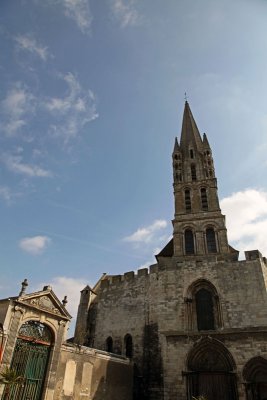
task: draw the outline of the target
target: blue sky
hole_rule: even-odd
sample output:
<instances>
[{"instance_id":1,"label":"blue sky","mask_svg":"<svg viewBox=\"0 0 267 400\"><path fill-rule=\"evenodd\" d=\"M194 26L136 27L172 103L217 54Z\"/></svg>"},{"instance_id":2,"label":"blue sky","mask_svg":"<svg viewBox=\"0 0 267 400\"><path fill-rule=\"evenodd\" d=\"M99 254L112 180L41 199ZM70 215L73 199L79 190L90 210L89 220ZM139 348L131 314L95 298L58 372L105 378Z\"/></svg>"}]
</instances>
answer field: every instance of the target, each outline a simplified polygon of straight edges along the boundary
<instances>
[{"instance_id":1,"label":"blue sky","mask_svg":"<svg viewBox=\"0 0 267 400\"><path fill-rule=\"evenodd\" d=\"M267 139L267 33L267 2L262 0L57 0L2 0L0 6L0 29L1 41L0 64L1 79L0 86L0 201L1 223L0 259L2 271L1 297L18 294L22 280L27 277L30 283L29 290L38 290L45 284L51 284L60 298L65 294L70 295L69 309L74 314L79 291L87 283L93 285L103 272L118 274L153 263L153 255L165 245L170 235L173 210L171 155L175 137L180 135L185 90L200 132L206 132L213 150L222 208L226 214L230 242L240 250L258 248L266 255L267 203L266 161Z\"/></svg>"}]
</instances>

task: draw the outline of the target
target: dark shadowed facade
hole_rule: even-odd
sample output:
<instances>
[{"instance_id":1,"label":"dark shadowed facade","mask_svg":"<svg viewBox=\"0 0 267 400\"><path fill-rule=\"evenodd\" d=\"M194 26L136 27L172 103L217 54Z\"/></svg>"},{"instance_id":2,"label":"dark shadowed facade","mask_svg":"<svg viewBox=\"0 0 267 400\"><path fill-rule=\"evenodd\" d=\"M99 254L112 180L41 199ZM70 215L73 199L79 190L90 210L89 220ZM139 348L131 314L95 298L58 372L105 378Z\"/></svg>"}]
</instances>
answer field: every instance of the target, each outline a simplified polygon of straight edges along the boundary
<instances>
[{"instance_id":1,"label":"dark shadowed facade","mask_svg":"<svg viewBox=\"0 0 267 400\"><path fill-rule=\"evenodd\" d=\"M246 260L238 262L238 251L232 248L228 242L224 216L221 212L217 192L217 182L211 149L206 134L201 137L187 101L184 110L180 142L176 138L172 157L175 212L173 222L173 238L156 257L157 262L149 268L116 276L103 275L94 288L87 287L82 291L75 334L75 342L129 357L134 365L134 399L159 400L191 400L193 396L205 395L208 400L262 400L267 398L267 295L266 291L267 269L266 259L256 250L246 252Z\"/></svg>"}]
</instances>

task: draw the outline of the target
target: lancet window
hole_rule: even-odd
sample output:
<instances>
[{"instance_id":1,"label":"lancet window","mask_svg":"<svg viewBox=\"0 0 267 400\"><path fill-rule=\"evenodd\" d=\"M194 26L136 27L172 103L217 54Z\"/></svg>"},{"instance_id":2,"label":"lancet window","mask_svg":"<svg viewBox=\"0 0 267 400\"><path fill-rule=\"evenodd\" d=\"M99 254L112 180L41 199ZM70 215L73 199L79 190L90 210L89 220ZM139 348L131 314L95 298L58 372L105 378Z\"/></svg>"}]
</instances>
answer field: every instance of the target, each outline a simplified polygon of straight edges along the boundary
<instances>
[{"instance_id":1,"label":"lancet window","mask_svg":"<svg viewBox=\"0 0 267 400\"><path fill-rule=\"evenodd\" d=\"M216 238L215 232L213 228L207 228L206 231L206 239L207 249L208 253L217 253L217 249Z\"/></svg>"},{"instance_id":2,"label":"lancet window","mask_svg":"<svg viewBox=\"0 0 267 400\"><path fill-rule=\"evenodd\" d=\"M106 350L107 352L111 352L112 354L113 350L113 341L112 337L109 336L106 340Z\"/></svg>"},{"instance_id":3,"label":"lancet window","mask_svg":"<svg viewBox=\"0 0 267 400\"><path fill-rule=\"evenodd\" d=\"M133 354L133 345L132 336L129 334L127 334L124 339L125 349L125 353L126 357L131 358L132 358Z\"/></svg>"},{"instance_id":4,"label":"lancet window","mask_svg":"<svg viewBox=\"0 0 267 400\"><path fill-rule=\"evenodd\" d=\"M201 188L201 206L203 211L207 211L208 209L208 203L207 192L206 188Z\"/></svg>"},{"instance_id":5,"label":"lancet window","mask_svg":"<svg viewBox=\"0 0 267 400\"><path fill-rule=\"evenodd\" d=\"M197 178L196 173L196 168L195 164L191 164L191 177L192 181L196 181Z\"/></svg>"},{"instance_id":6,"label":"lancet window","mask_svg":"<svg viewBox=\"0 0 267 400\"><path fill-rule=\"evenodd\" d=\"M185 254L187 255L191 255L195 254L194 241L194 236L192 230L188 229L186 230L185 231L184 236Z\"/></svg>"},{"instance_id":7,"label":"lancet window","mask_svg":"<svg viewBox=\"0 0 267 400\"><path fill-rule=\"evenodd\" d=\"M201 279L192 284L189 288L185 300L188 325L188 330L196 330L200 331L204 330L215 330L222 326L222 316L221 307L218 294L216 288L208 281Z\"/></svg>"},{"instance_id":8,"label":"lancet window","mask_svg":"<svg viewBox=\"0 0 267 400\"><path fill-rule=\"evenodd\" d=\"M184 192L185 205L185 209L186 213L190 213L191 211L191 194L189 189L186 189Z\"/></svg>"}]
</instances>

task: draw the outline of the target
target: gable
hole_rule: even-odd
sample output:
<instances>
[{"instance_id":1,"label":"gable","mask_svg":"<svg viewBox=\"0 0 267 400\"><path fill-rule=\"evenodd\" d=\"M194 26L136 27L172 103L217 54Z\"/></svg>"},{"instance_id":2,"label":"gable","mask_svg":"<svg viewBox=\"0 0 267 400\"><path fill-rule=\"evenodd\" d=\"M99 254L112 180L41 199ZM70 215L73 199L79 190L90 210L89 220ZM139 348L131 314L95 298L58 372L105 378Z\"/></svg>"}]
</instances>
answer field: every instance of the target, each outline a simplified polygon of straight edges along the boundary
<instances>
[{"instance_id":1,"label":"gable","mask_svg":"<svg viewBox=\"0 0 267 400\"><path fill-rule=\"evenodd\" d=\"M70 320L71 316L66 309L59 300L52 290L47 290L43 291L37 292L30 294L17 298L17 302L22 303L29 306L42 311L47 312L56 316L60 316L62 318Z\"/></svg>"}]
</instances>

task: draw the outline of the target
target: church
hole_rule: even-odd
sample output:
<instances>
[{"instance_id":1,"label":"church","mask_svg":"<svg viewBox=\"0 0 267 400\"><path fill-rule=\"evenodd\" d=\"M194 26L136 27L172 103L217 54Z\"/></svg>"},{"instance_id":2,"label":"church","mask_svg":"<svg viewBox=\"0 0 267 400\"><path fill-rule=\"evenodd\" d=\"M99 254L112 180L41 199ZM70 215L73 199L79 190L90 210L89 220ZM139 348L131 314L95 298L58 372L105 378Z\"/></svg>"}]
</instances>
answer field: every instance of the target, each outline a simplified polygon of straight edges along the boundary
<instances>
[{"instance_id":1,"label":"church","mask_svg":"<svg viewBox=\"0 0 267 400\"><path fill-rule=\"evenodd\" d=\"M245 260L238 261L239 252L228 243L225 217L221 212L217 191L217 182L212 152L207 136L200 134L189 105L186 100L184 110L180 140L175 139L172 157L174 204L173 237L156 256L156 262L148 268L127 272L122 275L103 275L93 288L86 286L81 292L74 338L66 341L65 332L70 317L64 303L60 303L50 287L45 287L44 291L33 294L25 294L25 286L19 296L0 301L0 321L5 331L3 350L3 363L18 371L27 378L27 374L19 352L31 336L38 333L40 348L46 344L46 359L43 369L43 381L39 384L38 393L28 397L13 391L15 399L25 399L156 400L191 400L198 397L207 400L267 400L267 262L258 249L245 251Z\"/></svg>"}]
</instances>

